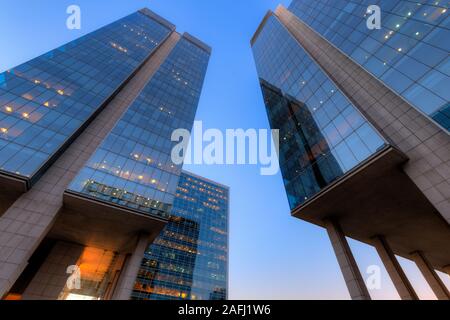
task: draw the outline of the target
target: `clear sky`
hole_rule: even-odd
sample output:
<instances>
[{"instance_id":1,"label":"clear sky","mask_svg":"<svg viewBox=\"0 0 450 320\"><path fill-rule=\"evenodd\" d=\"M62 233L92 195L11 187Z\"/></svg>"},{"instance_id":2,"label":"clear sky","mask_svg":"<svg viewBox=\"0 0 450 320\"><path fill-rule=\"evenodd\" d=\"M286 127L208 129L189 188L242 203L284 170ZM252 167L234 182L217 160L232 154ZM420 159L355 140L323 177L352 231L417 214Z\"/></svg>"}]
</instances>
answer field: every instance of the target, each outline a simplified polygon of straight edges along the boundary
<instances>
[{"instance_id":1,"label":"clear sky","mask_svg":"<svg viewBox=\"0 0 450 320\"><path fill-rule=\"evenodd\" d=\"M187 31L212 46L213 51L196 119L202 121L205 128L231 129L238 128L269 128L249 42L251 37L268 9L275 9L278 4L289 5L290 0L38 0L0 0L0 72L15 66L144 7L151 9L176 25L179 32ZM323 229L291 217L281 176L261 176L257 166L186 166L188 170L227 185L231 187L230 282L230 299L349 299L348 293L326 233ZM359 266L365 276L368 265L382 265L373 248L355 241L350 242ZM421 298L434 298L433 294L413 263L402 259L401 263ZM81 30L67 30L66 25L66 8L73 3L81 7L82 19ZM399 299L386 272L382 269L382 289L369 291L373 298ZM441 275L449 286L450 277Z\"/></svg>"}]
</instances>

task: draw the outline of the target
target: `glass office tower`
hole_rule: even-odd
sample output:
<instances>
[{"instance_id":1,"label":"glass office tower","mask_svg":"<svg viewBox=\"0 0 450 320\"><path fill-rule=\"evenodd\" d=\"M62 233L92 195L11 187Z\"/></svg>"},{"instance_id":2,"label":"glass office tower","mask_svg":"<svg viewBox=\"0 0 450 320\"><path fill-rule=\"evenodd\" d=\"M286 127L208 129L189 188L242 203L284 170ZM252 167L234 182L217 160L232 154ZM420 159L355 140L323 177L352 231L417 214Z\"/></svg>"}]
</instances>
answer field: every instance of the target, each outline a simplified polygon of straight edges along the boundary
<instances>
[{"instance_id":1,"label":"glass office tower","mask_svg":"<svg viewBox=\"0 0 450 320\"><path fill-rule=\"evenodd\" d=\"M171 159L171 151L174 144L171 140L172 131L180 128L190 131L193 123L208 63L210 53L194 44L188 36L180 39L159 69L125 113L102 144L96 151L69 187L69 191L145 212L167 216L170 211L174 198L181 169L181 165L174 165Z\"/></svg>"},{"instance_id":2,"label":"glass office tower","mask_svg":"<svg viewBox=\"0 0 450 320\"><path fill-rule=\"evenodd\" d=\"M182 167L171 162L172 132L176 129L191 130L212 48L188 33L180 34L172 23L145 8L10 70L0 74L0 221L2 235L0 242L0 270L0 297L20 299L129 299L145 251L168 223ZM80 270L81 288L67 287L67 270ZM200 227L199 240L204 236Z\"/></svg>"},{"instance_id":3,"label":"glass office tower","mask_svg":"<svg viewBox=\"0 0 450 320\"><path fill-rule=\"evenodd\" d=\"M0 173L25 180L29 186L35 181L52 160L74 137L86 124L89 119L99 112L105 103L172 31L169 27L149 18L141 12L137 12L25 63L0 74Z\"/></svg>"},{"instance_id":4,"label":"glass office tower","mask_svg":"<svg viewBox=\"0 0 450 320\"><path fill-rule=\"evenodd\" d=\"M443 127L450 131L450 93L448 86L450 79L450 21L449 2L445 0L428 1L394 0L362 1L332 0L292 0L289 10L363 67L408 101L412 105L433 119ZM381 22L381 30L370 30L364 27L368 16L366 12L368 6L374 4L379 5L382 11Z\"/></svg>"},{"instance_id":5,"label":"glass office tower","mask_svg":"<svg viewBox=\"0 0 450 320\"><path fill-rule=\"evenodd\" d=\"M449 45L450 41L448 1L401 1L293 0L288 10L280 5L274 12L268 11L251 42L267 114L272 129L280 129L280 144L279 161L292 216L326 228L352 299L371 299L346 238L350 237L375 247L387 269L401 299L418 299L417 295L397 261L395 255L414 260L438 299L450 299L450 294L434 269L449 273L450 259L449 240L450 206L448 188L450 182L449 89ZM379 5L381 9L381 29L370 30L365 23L371 14L366 12L370 5Z\"/></svg>"},{"instance_id":6,"label":"glass office tower","mask_svg":"<svg viewBox=\"0 0 450 320\"><path fill-rule=\"evenodd\" d=\"M275 16L270 16L253 45L253 50L261 85L265 100L267 112L272 128L280 128L280 167L282 171L291 208L294 209L309 199L385 147L386 142L363 117L350 101L312 60Z\"/></svg>"},{"instance_id":7,"label":"glass office tower","mask_svg":"<svg viewBox=\"0 0 450 320\"><path fill-rule=\"evenodd\" d=\"M229 191L227 187L187 172L182 172L172 212L172 217L163 231L146 252L138 276L132 296L133 299L139 299L164 300L168 299L187 300L226 300L228 290L228 243Z\"/></svg>"}]
</instances>

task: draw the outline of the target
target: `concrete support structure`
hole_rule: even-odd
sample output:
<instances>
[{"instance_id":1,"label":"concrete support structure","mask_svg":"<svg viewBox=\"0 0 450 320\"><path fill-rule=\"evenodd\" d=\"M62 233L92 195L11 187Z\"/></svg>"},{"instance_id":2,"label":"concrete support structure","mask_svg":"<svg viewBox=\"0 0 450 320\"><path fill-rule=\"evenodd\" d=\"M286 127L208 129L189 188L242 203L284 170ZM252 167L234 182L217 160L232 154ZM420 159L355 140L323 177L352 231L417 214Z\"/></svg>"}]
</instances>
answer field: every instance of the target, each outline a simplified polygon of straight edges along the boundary
<instances>
[{"instance_id":1,"label":"concrete support structure","mask_svg":"<svg viewBox=\"0 0 450 320\"><path fill-rule=\"evenodd\" d=\"M366 286L347 241L344 234L339 225L336 221L326 220L324 223L339 264L352 300L372 300Z\"/></svg>"},{"instance_id":2,"label":"concrete support structure","mask_svg":"<svg viewBox=\"0 0 450 320\"><path fill-rule=\"evenodd\" d=\"M388 273L399 295L402 300L418 300L418 297L415 291L400 265L392 250L388 244L385 238L381 236L373 237L373 243Z\"/></svg>"},{"instance_id":3,"label":"concrete support structure","mask_svg":"<svg viewBox=\"0 0 450 320\"><path fill-rule=\"evenodd\" d=\"M439 300L450 300L450 293L436 272L422 252L414 252L411 256L427 282L431 288L433 292Z\"/></svg>"},{"instance_id":4,"label":"concrete support structure","mask_svg":"<svg viewBox=\"0 0 450 320\"><path fill-rule=\"evenodd\" d=\"M58 242L53 248L45 261L39 269L34 277L24 292L22 298L24 300L57 300L64 288L67 280L70 275L66 272L68 266L76 265L83 251L84 247L80 245L62 242Z\"/></svg>"},{"instance_id":5,"label":"concrete support structure","mask_svg":"<svg viewBox=\"0 0 450 320\"><path fill-rule=\"evenodd\" d=\"M125 267L122 272L113 296L112 300L129 300L136 280L137 275L141 266L142 259L144 255L145 251L148 247L149 243L149 236L146 234L142 234L139 238L135 249L132 255L128 259L126 263Z\"/></svg>"},{"instance_id":6,"label":"concrete support structure","mask_svg":"<svg viewBox=\"0 0 450 320\"><path fill-rule=\"evenodd\" d=\"M30 190L18 198L0 218L0 298L6 295L26 267L29 259L41 242L48 234L63 206L63 194L69 184L112 129L123 114L155 73L181 37L178 33L173 33L168 38L111 101Z\"/></svg>"}]
</instances>

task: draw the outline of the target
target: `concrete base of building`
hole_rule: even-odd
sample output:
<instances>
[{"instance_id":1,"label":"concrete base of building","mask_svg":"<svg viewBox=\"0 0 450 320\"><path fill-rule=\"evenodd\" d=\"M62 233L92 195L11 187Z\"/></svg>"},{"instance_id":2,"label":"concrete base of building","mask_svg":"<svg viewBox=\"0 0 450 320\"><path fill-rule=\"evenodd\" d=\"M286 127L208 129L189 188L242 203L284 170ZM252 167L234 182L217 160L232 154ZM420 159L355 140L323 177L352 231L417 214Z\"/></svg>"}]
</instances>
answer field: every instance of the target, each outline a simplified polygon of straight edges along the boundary
<instances>
[{"instance_id":1,"label":"concrete base of building","mask_svg":"<svg viewBox=\"0 0 450 320\"><path fill-rule=\"evenodd\" d=\"M149 241L152 242L159 234L167 223L167 218L159 218L153 215L147 215L143 213L108 203L101 202L87 197L66 192L64 195L64 207L59 213L54 225L48 236L70 242L79 243L87 246L100 247L108 250L127 253L132 253L135 249L134 245L138 240L139 233L145 232L148 236Z\"/></svg>"},{"instance_id":2,"label":"concrete base of building","mask_svg":"<svg viewBox=\"0 0 450 320\"><path fill-rule=\"evenodd\" d=\"M382 234L389 239L389 244L395 254L410 259L410 253L419 250L426 253L431 264L438 270L450 264L450 227L424 195L404 172L400 168L406 159L395 148L388 148L374 157L303 205L293 211L293 216L324 227L323 219L330 217L337 219L346 236L370 245L374 245L372 238L376 235Z\"/></svg>"},{"instance_id":3,"label":"concrete base of building","mask_svg":"<svg viewBox=\"0 0 450 320\"><path fill-rule=\"evenodd\" d=\"M53 248L24 291L22 297L23 300L57 300L66 287L66 283L71 274L67 274L67 269L71 266L77 264L82 254L84 247L79 245L61 242L58 242L54 244ZM12 294L19 294L21 293L15 292L13 287Z\"/></svg>"},{"instance_id":4,"label":"concrete base of building","mask_svg":"<svg viewBox=\"0 0 450 320\"><path fill-rule=\"evenodd\" d=\"M110 300L114 297L125 300L129 299L139 267L148 244L148 236L141 236L132 255L112 251L94 247L90 247L68 242L51 239L46 239L45 244L50 249L39 248L31 259L29 264L5 298L11 300Z\"/></svg>"},{"instance_id":5,"label":"concrete base of building","mask_svg":"<svg viewBox=\"0 0 450 320\"><path fill-rule=\"evenodd\" d=\"M344 234L336 221L330 220L324 220L324 224L329 235L329 237L335 253L345 281L351 297L354 300L371 300L371 298L361 274L359 270L353 255Z\"/></svg>"}]
</instances>

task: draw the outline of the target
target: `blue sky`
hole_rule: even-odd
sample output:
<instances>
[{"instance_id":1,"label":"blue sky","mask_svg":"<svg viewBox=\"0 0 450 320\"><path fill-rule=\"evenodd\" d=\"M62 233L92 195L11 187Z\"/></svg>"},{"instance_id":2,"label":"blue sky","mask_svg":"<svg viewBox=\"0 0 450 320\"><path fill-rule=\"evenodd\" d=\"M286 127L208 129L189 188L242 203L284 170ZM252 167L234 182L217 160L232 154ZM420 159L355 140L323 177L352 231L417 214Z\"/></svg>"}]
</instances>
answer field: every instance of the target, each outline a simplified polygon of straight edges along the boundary
<instances>
[{"instance_id":1,"label":"blue sky","mask_svg":"<svg viewBox=\"0 0 450 320\"><path fill-rule=\"evenodd\" d=\"M203 121L204 128L232 129L237 128L269 128L249 42L259 23L268 9L275 9L279 2L287 6L291 0L126 0L42 0L38 1L20 0L1 0L0 8L0 72L24 62L146 6L178 26L178 32L188 31L213 47L213 51L196 119ZM257 166L187 166L186 169L229 186L231 190L230 279L230 299L349 299L348 294L326 233L323 229L291 217L281 176L261 176ZM350 242L360 268L363 273L369 265L382 265L374 249L355 241ZM431 291L413 263L402 259L401 262L421 298L433 298ZM68 30L65 25L67 16L66 9L71 3L81 6L82 20L81 30ZM383 268L381 290L370 291L373 298L399 298ZM448 276L445 281L450 285Z\"/></svg>"}]
</instances>

